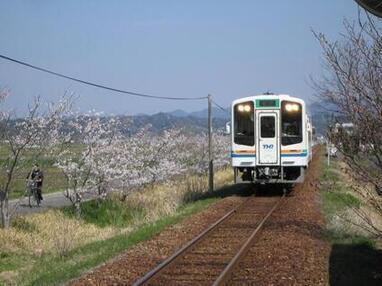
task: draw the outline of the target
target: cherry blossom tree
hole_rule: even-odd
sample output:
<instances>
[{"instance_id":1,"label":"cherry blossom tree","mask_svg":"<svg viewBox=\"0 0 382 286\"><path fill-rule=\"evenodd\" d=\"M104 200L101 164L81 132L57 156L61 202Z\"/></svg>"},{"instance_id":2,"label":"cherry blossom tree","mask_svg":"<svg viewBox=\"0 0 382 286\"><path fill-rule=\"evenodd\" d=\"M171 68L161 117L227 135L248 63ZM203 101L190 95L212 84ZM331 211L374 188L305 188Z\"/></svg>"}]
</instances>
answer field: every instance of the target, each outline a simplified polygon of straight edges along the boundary
<instances>
[{"instance_id":1,"label":"cherry blossom tree","mask_svg":"<svg viewBox=\"0 0 382 286\"><path fill-rule=\"evenodd\" d=\"M208 137L204 134L187 134L181 129L166 130L159 134L153 134L150 130L150 126L146 126L133 135L126 136L116 130L122 130L118 119L113 117L103 118L96 114L75 115L68 124L69 135L65 135L63 140L65 146L61 147L57 159L56 166L62 170L67 182L67 187L64 195L70 200L79 217L84 194L90 193L101 199L105 197L108 191L115 189L123 192L125 198L133 188L166 180L179 174L192 173L197 173L201 174L206 172L208 163L207 152L207 143ZM216 168L221 167L228 163L229 139L217 133L214 137L215 146ZM73 146L80 146L80 152L77 148Z\"/></svg>"},{"instance_id":2,"label":"cherry blossom tree","mask_svg":"<svg viewBox=\"0 0 382 286\"><path fill-rule=\"evenodd\" d=\"M68 132L62 136L62 142L60 143L55 165L61 170L66 180L66 188L64 192L65 197L70 200L76 211L78 218L81 213L81 204L84 193L93 192L95 188L98 192L99 197L103 197L106 191L105 189L113 171L110 164L114 155L111 146L115 136L116 128L116 120L113 118L104 118L95 113L91 113L80 115L72 116L68 123Z\"/></svg>"},{"instance_id":3,"label":"cherry blossom tree","mask_svg":"<svg viewBox=\"0 0 382 286\"><path fill-rule=\"evenodd\" d=\"M11 184L14 179L14 175L16 171L20 166L23 161L23 157L26 150L33 148L35 155L41 154L42 150L47 148L56 142L62 121L62 117L71 107L72 101L70 96L64 98L57 103L49 104L44 110L39 97L35 98L33 102L28 108L27 116L22 119L16 119L16 116L10 112L2 111L0 120L1 140L5 148L8 152L0 166L0 191L1 213L1 223L2 227L8 228L10 223L9 196L11 189ZM0 100L4 100L6 96L2 95Z\"/></svg>"},{"instance_id":4,"label":"cherry blossom tree","mask_svg":"<svg viewBox=\"0 0 382 286\"><path fill-rule=\"evenodd\" d=\"M185 161L186 169L190 172L201 174L205 174L208 167L208 138L207 134L193 134L186 137L183 142L179 147L179 160ZM229 153L231 146L230 137L225 135L220 131L216 131L212 138L214 167L217 169L221 168L229 164L230 160Z\"/></svg>"},{"instance_id":5,"label":"cherry blossom tree","mask_svg":"<svg viewBox=\"0 0 382 286\"><path fill-rule=\"evenodd\" d=\"M29 107L27 116L22 119L17 119L8 112L2 109L0 115L1 142L5 143L10 151L1 168L0 194L2 223L3 227L8 227L10 215L8 204L11 183L14 178L14 174L23 158L24 151L33 146L37 157L44 151L48 151L55 155L56 159L55 165L60 169L66 180L65 197L69 199L74 207L79 217L81 213L81 205L84 195L88 193L94 194L100 199L104 198L109 190L113 187L122 191L127 195L132 188L165 180L180 174L205 174L208 164L208 138L206 134L188 134L181 129L166 130L159 134L153 134L150 130L150 126L146 126L133 135L129 136L123 135L118 117L105 117L98 113L78 114L68 113L72 108L72 102L71 97L65 97L59 103L49 105L46 112L41 112L41 102L38 97ZM229 138L217 132L213 137L214 145L215 167L219 168L225 166L228 162ZM0 104L4 101L8 94L3 90L0 94Z\"/></svg>"},{"instance_id":6,"label":"cherry blossom tree","mask_svg":"<svg viewBox=\"0 0 382 286\"><path fill-rule=\"evenodd\" d=\"M354 176L362 185L373 185L378 193L382 194L382 28L380 23L374 21L370 16L366 14L366 20L359 16L358 22L344 22L345 32L338 41L331 41L323 34L315 34L322 48L326 67L325 77L320 81L315 83L315 88L320 96L338 108L337 114L340 123L333 125L340 128L332 128L328 135L342 155L348 167L350 175ZM372 206L382 215L382 207L381 200L376 199L374 194L370 194L367 187L358 192L369 201ZM352 128L348 131L341 123L345 121L352 123ZM381 236L382 230L379 230Z\"/></svg>"},{"instance_id":7,"label":"cherry blossom tree","mask_svg":"<svg viewBox=\"0 0 382 286\"><path fill-rule=\"evenodd\" d=\"M112 164L118 166L118 174L117 176L125 188L161 181L168 179L174 176L187 173L205 174L208 166L208 137L204 134L184 134L183 130L175 129L167 130L159 135L154 135L149 132L148 128L144 128L135 135L129 138L124 138L116 142L114 153L119 155L116 158L117 162ZM228 137L221 134L217 134L213 137L215 148L215 156L216 168L221 168L229 163L229 156L230 141Z\"/></svg>"},{"instance_id":8,"label":"cherry blossom tree","mask_svg":"<svg viewBox=\"0 0 382 286\"><path fill-rule=\"evenodd\" d=\"M164 180L171 176L178 174L185 170L185 166L179 158L180 153L178 147L182 145L186 138L179 131L173 130L164 131L161 135L154 135L149 132L149 126L138 131L134 136L119 138L112 146L112 151L115 155L113 159L109 161L109 169L115 168L115 172L112 172L115 179L126 196L130 191L133 186L138 187L146 184Z\"/></svg>"}]
</instances>

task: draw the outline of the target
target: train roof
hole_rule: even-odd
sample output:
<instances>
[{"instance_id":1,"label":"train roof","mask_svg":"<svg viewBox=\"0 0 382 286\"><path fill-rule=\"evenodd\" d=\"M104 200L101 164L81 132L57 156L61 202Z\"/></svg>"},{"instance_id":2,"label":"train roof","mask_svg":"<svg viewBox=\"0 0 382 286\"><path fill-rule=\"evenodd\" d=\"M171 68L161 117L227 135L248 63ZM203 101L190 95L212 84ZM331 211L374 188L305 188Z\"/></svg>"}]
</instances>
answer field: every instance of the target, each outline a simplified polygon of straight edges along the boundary
<instances>
[{"instance_id":1,"label":"train roof","mask_svg":"<svg viewBox=\"0 0 382 286\"><path fill-rule=\"evenodd\" d=\"M303 104L301 105L305 105L305 104L304 100L296 97L293 97L287 94L258 94L260 95L251 96L237 99L232 102L232 104L234 104L247 101L254 101L257 99L272 99L289 100L297 102Z\"/></svg>"}]
</instances>

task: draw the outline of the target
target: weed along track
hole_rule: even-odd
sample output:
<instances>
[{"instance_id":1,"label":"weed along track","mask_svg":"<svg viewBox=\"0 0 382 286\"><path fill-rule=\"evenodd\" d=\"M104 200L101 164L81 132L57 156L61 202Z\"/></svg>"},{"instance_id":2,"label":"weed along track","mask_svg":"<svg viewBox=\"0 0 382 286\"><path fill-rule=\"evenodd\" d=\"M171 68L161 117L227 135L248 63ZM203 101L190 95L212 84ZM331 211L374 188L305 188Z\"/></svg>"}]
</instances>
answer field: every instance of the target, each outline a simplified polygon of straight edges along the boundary
<instances>
[{"instance_id":1,"label":"weed along track","mask_svg":"<svg viewBox=\"0 0 382 286\"><path fill-rule=\"evenodd\" d=\"M262 227L271 214L278 209L286 197L284 195L281 197L250 197L240 205L227 213L217 221L152 270L135 282L135 286L142 285L167 285L171 284L192 285L198 284L211 285L224 285L230 278L236 267L238 262L245 256L248 249L254 242L258 236Z\"/></svg>"}]
</instances>

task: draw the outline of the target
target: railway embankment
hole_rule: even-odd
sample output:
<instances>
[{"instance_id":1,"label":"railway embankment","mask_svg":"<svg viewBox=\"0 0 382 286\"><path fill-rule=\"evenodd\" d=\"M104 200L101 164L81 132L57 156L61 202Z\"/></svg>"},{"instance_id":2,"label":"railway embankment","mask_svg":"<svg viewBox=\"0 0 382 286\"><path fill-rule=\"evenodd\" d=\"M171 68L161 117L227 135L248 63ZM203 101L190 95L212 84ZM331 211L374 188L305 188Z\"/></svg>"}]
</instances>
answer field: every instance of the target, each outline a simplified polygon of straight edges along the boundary
<instances>
[{"instance_id":1,"label":"railway embankment","mask_svg":"<svg viewBox=\"0 0 382 286\"><path fill-rule=\"evenodd\" d=\"M329 259L329 272L328 276L330 285L382 285L382 213L378 207L382 206L382 198L376 194L375 190L366 184L358 182L353 179L349 170L340 158L333 158L328 167L326 159L321 161L321 171L319 185L321 196L321 209L326 221L325 230L325 236L330 244L331 248Z\"/></svg>"}]
</instances>

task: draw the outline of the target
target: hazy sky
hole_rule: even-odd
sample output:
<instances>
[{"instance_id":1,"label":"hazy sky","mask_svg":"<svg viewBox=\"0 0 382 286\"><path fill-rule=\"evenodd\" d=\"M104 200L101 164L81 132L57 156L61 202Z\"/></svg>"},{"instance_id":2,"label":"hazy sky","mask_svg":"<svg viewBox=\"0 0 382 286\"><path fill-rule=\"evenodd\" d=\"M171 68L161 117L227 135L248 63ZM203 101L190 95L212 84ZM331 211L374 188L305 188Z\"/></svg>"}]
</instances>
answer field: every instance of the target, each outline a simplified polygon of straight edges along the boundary
<instances>
[{"instance_id":1,"label":"hazy sky","mask_svg":"<svg viewBox=\"0 0 382 286\"><path fill-rule=\"evenodd\" d=\"M344 18L356 19L358 7L353 0L294 0L210 1L204 0L142 1L68 1L36 0L32 1L0 0L0 53L15 58L68 75L122 89L163 96L205 96L210 92L221 105L228 106L233 99L269 91L289 94L307 99L312 97L313 92L308 83L309 75L319 76L321 72L321 52L319 47L310 30L322 31L334 40L343 29L342 24ZM36 94L47 100L56 100L67 90L74 92L80 97L76 104L83 110L94 109L115 113L151 113L181 108L190 111L205 108L206 102L184 102L151 100L126 96L82 85L23 67L0 59L0 87L11 88L10 106L21 112Z\"/></svg>"}]
</instances>

